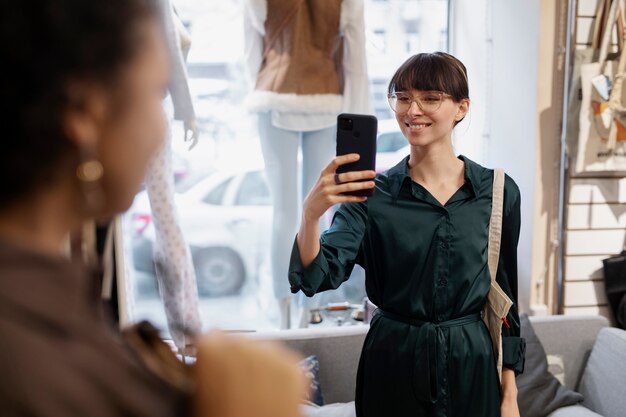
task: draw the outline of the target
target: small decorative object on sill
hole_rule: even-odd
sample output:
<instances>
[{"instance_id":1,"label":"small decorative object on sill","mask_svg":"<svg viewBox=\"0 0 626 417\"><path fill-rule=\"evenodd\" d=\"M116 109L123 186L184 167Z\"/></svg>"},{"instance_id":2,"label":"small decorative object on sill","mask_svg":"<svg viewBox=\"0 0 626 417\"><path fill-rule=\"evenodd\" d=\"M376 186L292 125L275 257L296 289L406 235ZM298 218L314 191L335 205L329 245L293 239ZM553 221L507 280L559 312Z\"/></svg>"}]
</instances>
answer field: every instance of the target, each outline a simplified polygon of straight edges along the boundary
<instances>
[{"instance_id":1,"label":"small decorative object on sill","mask_svg":"<svg viewBox=\"0 0 626 417\"><path fill-rule=\"evenodd\" d=\"M328 304L325 308L325 310L330 311L341 311L350 309L351 307L350 303L346 302L339 302L337 303L328 303Z\"/></svg>"},{"instance_id":2,"label":"small decorative object on sill","mask_svg":"<svg viewBox=\"0 0 626 417\"><path fill-rule=\"evenodd\" d=\"M324 320L323 319L319 310L320 309L314 309L316 310L311 310L311 313L310 324L318 324L322 322Z\"/></svg>"},{"instance_id":3,"label":"small decorative object on sill","mask_svg":"<svg viewBox=\"0 0 626 417\"><path fill-rule=\"evenodd\" d=\"M357 308L359 309L354 309L351 315L351 317L353 320L360 321L364 321L365 315L365 310L362 308Z\"/></svg>"}]
</instances>

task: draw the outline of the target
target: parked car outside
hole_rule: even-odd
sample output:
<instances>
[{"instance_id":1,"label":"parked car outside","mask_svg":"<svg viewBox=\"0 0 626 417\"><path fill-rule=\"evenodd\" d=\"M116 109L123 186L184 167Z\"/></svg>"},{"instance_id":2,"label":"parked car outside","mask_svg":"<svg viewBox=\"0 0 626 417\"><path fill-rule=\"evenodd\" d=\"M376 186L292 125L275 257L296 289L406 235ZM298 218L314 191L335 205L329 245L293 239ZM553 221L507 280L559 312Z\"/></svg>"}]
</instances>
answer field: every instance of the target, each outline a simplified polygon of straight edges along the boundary
<instances>
[{"instance_id":1,"label":"parked car outside","mask_svg":"<svg viewBox=\"0 0 626 417\"><path fill-rule=\"evenodd\" d=\"M271 200L263 170L251 169L238 172L215 172L199 179L191 179L178 184L174 199L177 207L179 221L187 242L190 246L196 272L199 294L203 296L221 296L237 294L248 279L255 279L269 245L271 221ZM134 266L136 270L154 273L153 248L155 240L155 231L147 193L143 191L137 195L128 214L132 221L132 234Z\"/></svg>"}]
</instances>

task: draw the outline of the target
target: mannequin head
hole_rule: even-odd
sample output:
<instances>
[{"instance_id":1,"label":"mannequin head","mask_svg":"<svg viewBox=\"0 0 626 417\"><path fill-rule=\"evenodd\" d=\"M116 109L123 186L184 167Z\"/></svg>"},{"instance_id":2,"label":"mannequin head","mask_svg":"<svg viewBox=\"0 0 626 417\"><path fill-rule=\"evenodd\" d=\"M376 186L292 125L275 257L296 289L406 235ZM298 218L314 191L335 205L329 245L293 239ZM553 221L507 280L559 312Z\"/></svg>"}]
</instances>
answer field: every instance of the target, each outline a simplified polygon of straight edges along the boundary
<instances>
[{"instance_id":1,"label":"mannequin head","mask_svg":"<svg viewBox=\"0 0 626 417\"><path fill-rule=\"evenodd\" d=\"M460 61L451 55L442 52L417 54L411 57L401 65L392 78L388 87L391 102L398 103L395 113L400 128L411 144L418 145L424 145L441 138L451 138L451 132L454 127L463 120L469 109L469 92L466 68ZM434 106L436 110L429 109L425 101L441 103ZM422 106L418 105L415 99L419 99Z\"/></svg>"},{"instance_id":2,"label":"mannequin head","mask_svg":"<svg viewBox=\"0 0 626 417\"><path fill-rule=\"evenodd\" d=\"M32 199L39 193L57 189L69 190L77 216L107 216L123 210L128 207L143 178L149 160L163 139L165 127L160 104L166 87L168 64L156 7L150 0L109 0L104 2L77 0L24 0L17 2L4 2L0 8L0 52L5 64L5 76L0 78L0 114L3 130L0 158L0 211ZM89 206L84 199L84 178L77 174L77 168L87 161L95 161L97 169L89 184L91 188L98 188L98 206Z\"/></svg>"}]
</instances>

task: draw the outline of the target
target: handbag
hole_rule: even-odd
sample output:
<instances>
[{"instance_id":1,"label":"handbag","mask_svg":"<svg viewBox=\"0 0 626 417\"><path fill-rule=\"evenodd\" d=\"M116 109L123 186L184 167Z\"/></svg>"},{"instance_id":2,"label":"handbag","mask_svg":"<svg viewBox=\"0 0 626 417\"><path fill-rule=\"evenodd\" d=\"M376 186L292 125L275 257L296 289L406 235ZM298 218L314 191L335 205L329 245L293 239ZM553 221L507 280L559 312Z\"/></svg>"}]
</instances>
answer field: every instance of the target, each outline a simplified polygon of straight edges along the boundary
<instances>
[{"instance_id":1,"label":"handbag","mask_svg":"<svg viewBox=\"0 0 626 417\"><path fill-rule=\"evenodd\" d=\"M147 321L142 321L123 329L121 333L123 338L136 354L143 364L147 368L154 374L173 388L186 395L190 395L194 392L196 384L195 378L194 365L187 364L180 360L169 345L161 339L158 329Z\"/></svg>"},{"instance_id":2,"label":"handbag","mask_svg":"<svg viewBox=\"0 0 626 417\"><path fill-rule=\"evenodd\" d=\"M622 98L622 80L626 63L626 48L622 45L618 60L613 57L609 60L608 49L612 34L616 27L620 30L618 38L623 42L623 13L620 11L622 0L613 0L610 8L606 25L603 34L598 58L596 62L581 65L582 102L579 117L578 150L576 157L575 171L579 173L588 172L607 172L626 171L626 106L621 106Z\"/></svg>"},{"instance_id":3,"label":"handbag","mask_svg":"<svg viewBox=\"0 0 626 417\"><path fill-rule=\"evenodd\" d=\"M513 303L513 302L501 288L496 280L500 251L503 214L504 190L505 175L503 169L495 169L494 174L492 205L492 209L489 227L488 258L488 266L491 283L486 304L483 311L483 319L488 329L492 341L492 345L496 361L498 374L500 381L502 376L502 325Z\"/></svg>"},{"instance_id":4,"label":"handbag","mask_svg":"<svg viewBox=\"0 0 626 417\"><path fill-rule=\"evenodd\" d=\"M621 328L626 329L626 246L621 253L603 260L603 269L605 285L605 289L608 301L617 323Z\"/></svg>"}]
</instances>

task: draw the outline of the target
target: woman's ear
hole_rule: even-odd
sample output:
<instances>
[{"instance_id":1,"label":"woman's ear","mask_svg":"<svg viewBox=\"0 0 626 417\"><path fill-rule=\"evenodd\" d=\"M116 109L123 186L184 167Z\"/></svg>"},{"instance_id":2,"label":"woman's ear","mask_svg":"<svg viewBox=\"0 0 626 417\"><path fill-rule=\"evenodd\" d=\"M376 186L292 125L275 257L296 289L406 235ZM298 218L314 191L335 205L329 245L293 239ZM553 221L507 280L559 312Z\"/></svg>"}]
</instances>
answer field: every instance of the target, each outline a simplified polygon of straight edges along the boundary
<instances>
[{"instance_id":1,"label":"woman's ear","mask_svg":"<svg viewBox=\"0 0 626 417\"><path fill-rule=\"evenodd\" d=\"M455 117L455 121L459 122L461 120L465 117L469 110L470 103L469 99L463 99L459 104L459 108L457 113Z\"/></svg>"},{"instance_id":2,"label":"woman's ear","mask_svg":"<svg viewBox=\"0 0 626 417\"><path fill-rule=\"evenodd\" d=\"M102 89L83 83L75 83L68 90L69 99L69 104L63 116L63 125L67 138L76 145L78 149L87 148L95 149L105 119L108 101L105 93Z\"/></svg>"}]
</instances>

